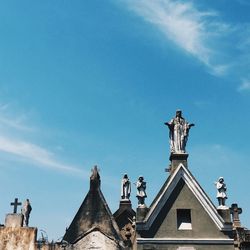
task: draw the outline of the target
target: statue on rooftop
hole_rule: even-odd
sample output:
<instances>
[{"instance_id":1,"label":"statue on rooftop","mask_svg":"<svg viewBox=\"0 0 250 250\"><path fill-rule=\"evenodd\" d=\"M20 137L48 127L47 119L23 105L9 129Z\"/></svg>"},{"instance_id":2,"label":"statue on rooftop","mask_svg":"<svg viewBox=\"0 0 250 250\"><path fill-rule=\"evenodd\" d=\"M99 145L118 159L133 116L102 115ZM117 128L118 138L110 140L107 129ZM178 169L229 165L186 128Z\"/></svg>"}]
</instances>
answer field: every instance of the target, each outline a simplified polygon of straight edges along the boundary
<instances>
[{"instance_id":1,"label":"statue on rooftop","mask_svg":"<svg viewBox=\"0 0 250 250\"><path fill-rule=\"evenodd\" d=\"M121 199L124 200L129 200L131 191L131 183L129 179L127 174L124 174L123 178L121 182Z\"/></svg>"},{"instance_id":2,"label":"statue on rooftop","mask_svg":"<svg viewBox=\"0 0 250 250\"><path fill-rule=\"evenodd\" d=\"M23 226L28 227L30 214L32 209L29 199L25 199L27 200L25 201L21 210L22 216L23 214Z\"/></svg>"},{"instance_id":3,"label":"statue on rooftop","mask_svg":"<svg viewBox=\"0 0 250 250\"><path fill-rule=\"evenodd\" d=\"M145 191L146 189L146 181L145 183L144 178L143 176L139 176L137 183L136 181L137 192L137 196L136 196L138 199L138 207L145 207L145 199L147 196Z\"/></svg>"},{"instance_id":4,"label":"statue on rooftop","mask_svg":"<svg viewBox=\"0 0 250 250\"><path fill-rule=\"evenodd\" d=\"M100 186L101 182L99 173L98 168L97 166L93 166L95 167L91 170L92 172L92 173L90 177L90 189L92 190L100 188Z\"/></svg>"},{"instance_id":5,"label":"statue on rooftop","mask_svg":"<svg viewBox=\"0 0 250 250\"><path fill-rule=\"evenodd\" d=\"M224 184L224 179L223 177L219 177L218 181L216 182L215 183L217 190L217 197L219 204L219 206L225 206L225 201L227 198L226 190L227 190L225 182Z\"/></svg>"},{"instance_id":6,"label":"statue on rooftop","mask_svg":"<svg viewBox=\"0 0 250 250\"><path fill-rule=\"evenodd\" d=\"M187 151L185 150L190 128L195 125L193 123L189 124L182 116L182 112L181 110L177 110L176 112L176 116L168 122L165 123L165 125L167 125L169 129L170 147L171 153L184 153Z\"/></svg>"}]
</instances>

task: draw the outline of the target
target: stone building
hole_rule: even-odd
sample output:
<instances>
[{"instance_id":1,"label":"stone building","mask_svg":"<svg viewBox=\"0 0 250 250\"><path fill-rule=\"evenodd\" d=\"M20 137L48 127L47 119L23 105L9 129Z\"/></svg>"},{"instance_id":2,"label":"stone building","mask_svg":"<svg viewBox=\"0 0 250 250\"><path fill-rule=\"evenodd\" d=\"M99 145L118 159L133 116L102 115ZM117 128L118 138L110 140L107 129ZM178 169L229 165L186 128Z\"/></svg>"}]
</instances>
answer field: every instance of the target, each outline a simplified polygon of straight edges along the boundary
<instances>
[{"instance_id":1,"label":"stone building","mask_svg":"<svg viewBox=\"0 0 250 250\"><path fill-rule=\"evenodd\" d=\"M6 215L5 225L0 226L0 250L34 250L38 249L45 250L57 250L61 249L70 250L88 250L92 249L113 250L123 249L132 250L212 250L245 250L250 249L250 231L242 226L239 217L243 210L233 203L230 208L225 205L226 189L222 176L217 183L219 206L215 206L190 171L188 164L188 155L185 149L190 128L195 124L189 124L182 116L181 111L176 111L176 117L165 124L169 127L170 135L170 160L169 175L149 207L145 205L144 200L146 196L145 189L145 183L142 176L138 177L137 190L138 206L135 211L132 207L130 196L131 184L126 173L121 183L121 199L116 212L112 214L101 190L101 179L97 167L93 168L90 180L90 188L79 209L65 233L61 242L54 243L38 240L36 235L37 229L23 226L23 215L15 213Z\"/></svg>"},{"instance_id":2,"label":"stone building","mask_svg":"<svg viewBox=\"0 0 250 250\"><path fill-rule=\"evenodd\" d=\"M90 189L78 211L69 227L66 232L63 238L63 241L67 242L69 246L75 249L97 249L112 250L121 249L123 246L123 241L118 227L101 191L100 186L101 182L99 174L96 166L92 169L92 174L90 178Z\"/></svg>"}]
</instances>

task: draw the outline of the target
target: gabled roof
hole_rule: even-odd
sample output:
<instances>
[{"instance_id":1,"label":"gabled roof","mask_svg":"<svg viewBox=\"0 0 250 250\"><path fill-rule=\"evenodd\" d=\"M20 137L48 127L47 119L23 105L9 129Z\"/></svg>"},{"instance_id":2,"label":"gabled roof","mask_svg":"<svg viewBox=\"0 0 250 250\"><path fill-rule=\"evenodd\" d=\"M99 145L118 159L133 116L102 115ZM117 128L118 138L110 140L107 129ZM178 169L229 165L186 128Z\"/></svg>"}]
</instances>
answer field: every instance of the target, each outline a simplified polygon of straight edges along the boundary
<instances>
[{"instance_id":1,"label":"gabled roof","mask_svg":"<svg viewBox=\"0 0 250 250\"><path fill-rule=\"evenodd\" d=\"M97 167L93 167L92 174L90 178L90 189L88 193L75 216L72 222L64 235L63 240L73 244L83 238L84 236L93 231L98 230L111 239L115 241L120 242L121 238L118 227L107 204L103 195L100 189L100 177L98 172Z\"/></svg>"},{"instance_id":2,"label":"gabled roof","mask_svg":"<svg viewBox=\"0 0 250 250\"><path fill-rule=\"evenodd\" d=\"M143 222L137 223L137 230L149 230L153 223L155 219L159 214L168 200L170 196L174 191L178 184L182 180L188 187L197 199L201 205L215 224L220 231L225 231L232 230L231 225L226 224L223 219L218 213L215 207L212 202L188 169L187 169L181 162L175 171L172 175L171 174L164 184L156 197L152 203L146 216Z\"/></svg>"}]
</instances>

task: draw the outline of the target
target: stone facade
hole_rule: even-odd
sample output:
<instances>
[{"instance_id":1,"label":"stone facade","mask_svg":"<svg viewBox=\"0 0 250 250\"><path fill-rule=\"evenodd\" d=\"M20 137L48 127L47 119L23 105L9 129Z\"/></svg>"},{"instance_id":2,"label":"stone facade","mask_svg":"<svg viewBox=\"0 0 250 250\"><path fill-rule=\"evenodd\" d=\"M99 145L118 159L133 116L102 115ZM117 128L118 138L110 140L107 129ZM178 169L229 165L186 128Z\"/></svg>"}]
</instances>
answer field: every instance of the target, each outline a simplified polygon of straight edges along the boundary
<instances>
[{"instance_id":1,"label":"stone facade","mask_svg":"<svg viewBox=\"0 0 250 250\"><path fill-rule=\"evenodd\" d=\"M7 214L5 220L5 226L8 227L18 227L20 228L23 224L23 216L22 214L12 213L11 214Z\"/></svg>"},{"instance_id":2,"label":"stone facade","mask_svg":"<svg viewBox=\"0 0 250 250\"><path fill-rule=\"evenodd\" d=\"M184 165L180 164L178 168L172 173L164 184L162 188L149 208L147 213L143 219L137 222L137 249L175 249L187 247L203 250L210 249L212 245L214 249L224 249L233 250L234 246L232 236L232 223L225 222L207 196L201 188L195 179Z\"/></svg>"},{"instance_id":3,"label":"stone facade","mask_svg":"<svg viewBox=\"0 0 250 250\"><path fill-rule=\"evenodd\" d=\"M67 247L66 249L73 250L88 250L92 249L101 250L116 250L120 249L119 245L113 240L109 238L99 231L93 231L87 235L72 246Z\"/></svg>"},{"instance_id":4,"label":"stone facade","mask_svg":"<svg viewBox=\"0 0 250 250\"><path fill-rule=\"evenodd\" d=\"M3 250L35 250L37 249L36 245L36 241L37 229L35 228L12 227L0 227L0 249Z\"/></svg>"}]
</instances>

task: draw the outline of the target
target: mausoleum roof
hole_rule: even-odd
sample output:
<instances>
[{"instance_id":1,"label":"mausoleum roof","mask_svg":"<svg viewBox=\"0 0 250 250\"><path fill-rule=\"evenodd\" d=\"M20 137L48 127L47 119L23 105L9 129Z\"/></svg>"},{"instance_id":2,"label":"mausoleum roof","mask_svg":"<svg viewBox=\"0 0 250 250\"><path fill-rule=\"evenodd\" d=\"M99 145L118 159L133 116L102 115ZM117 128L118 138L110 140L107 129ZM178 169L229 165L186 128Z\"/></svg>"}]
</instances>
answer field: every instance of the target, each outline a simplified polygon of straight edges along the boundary
<instances>
[{"instance_id":1,"label":"mausoleum roof","mask_svg":"<svg viewBox=\"0 0 250 250\"><path fill-rule=\"evenodd\" d=\"M81 239L90 232L97 230L101 232L108 237L117 241L121 241L121 238L118 227L114 219L100 188L100 176L98 172L96 165L92 171L90 179L90 189L73 220L66 232L63 239L69 243L73 244Z\"/></svg>"}]
</instances>

